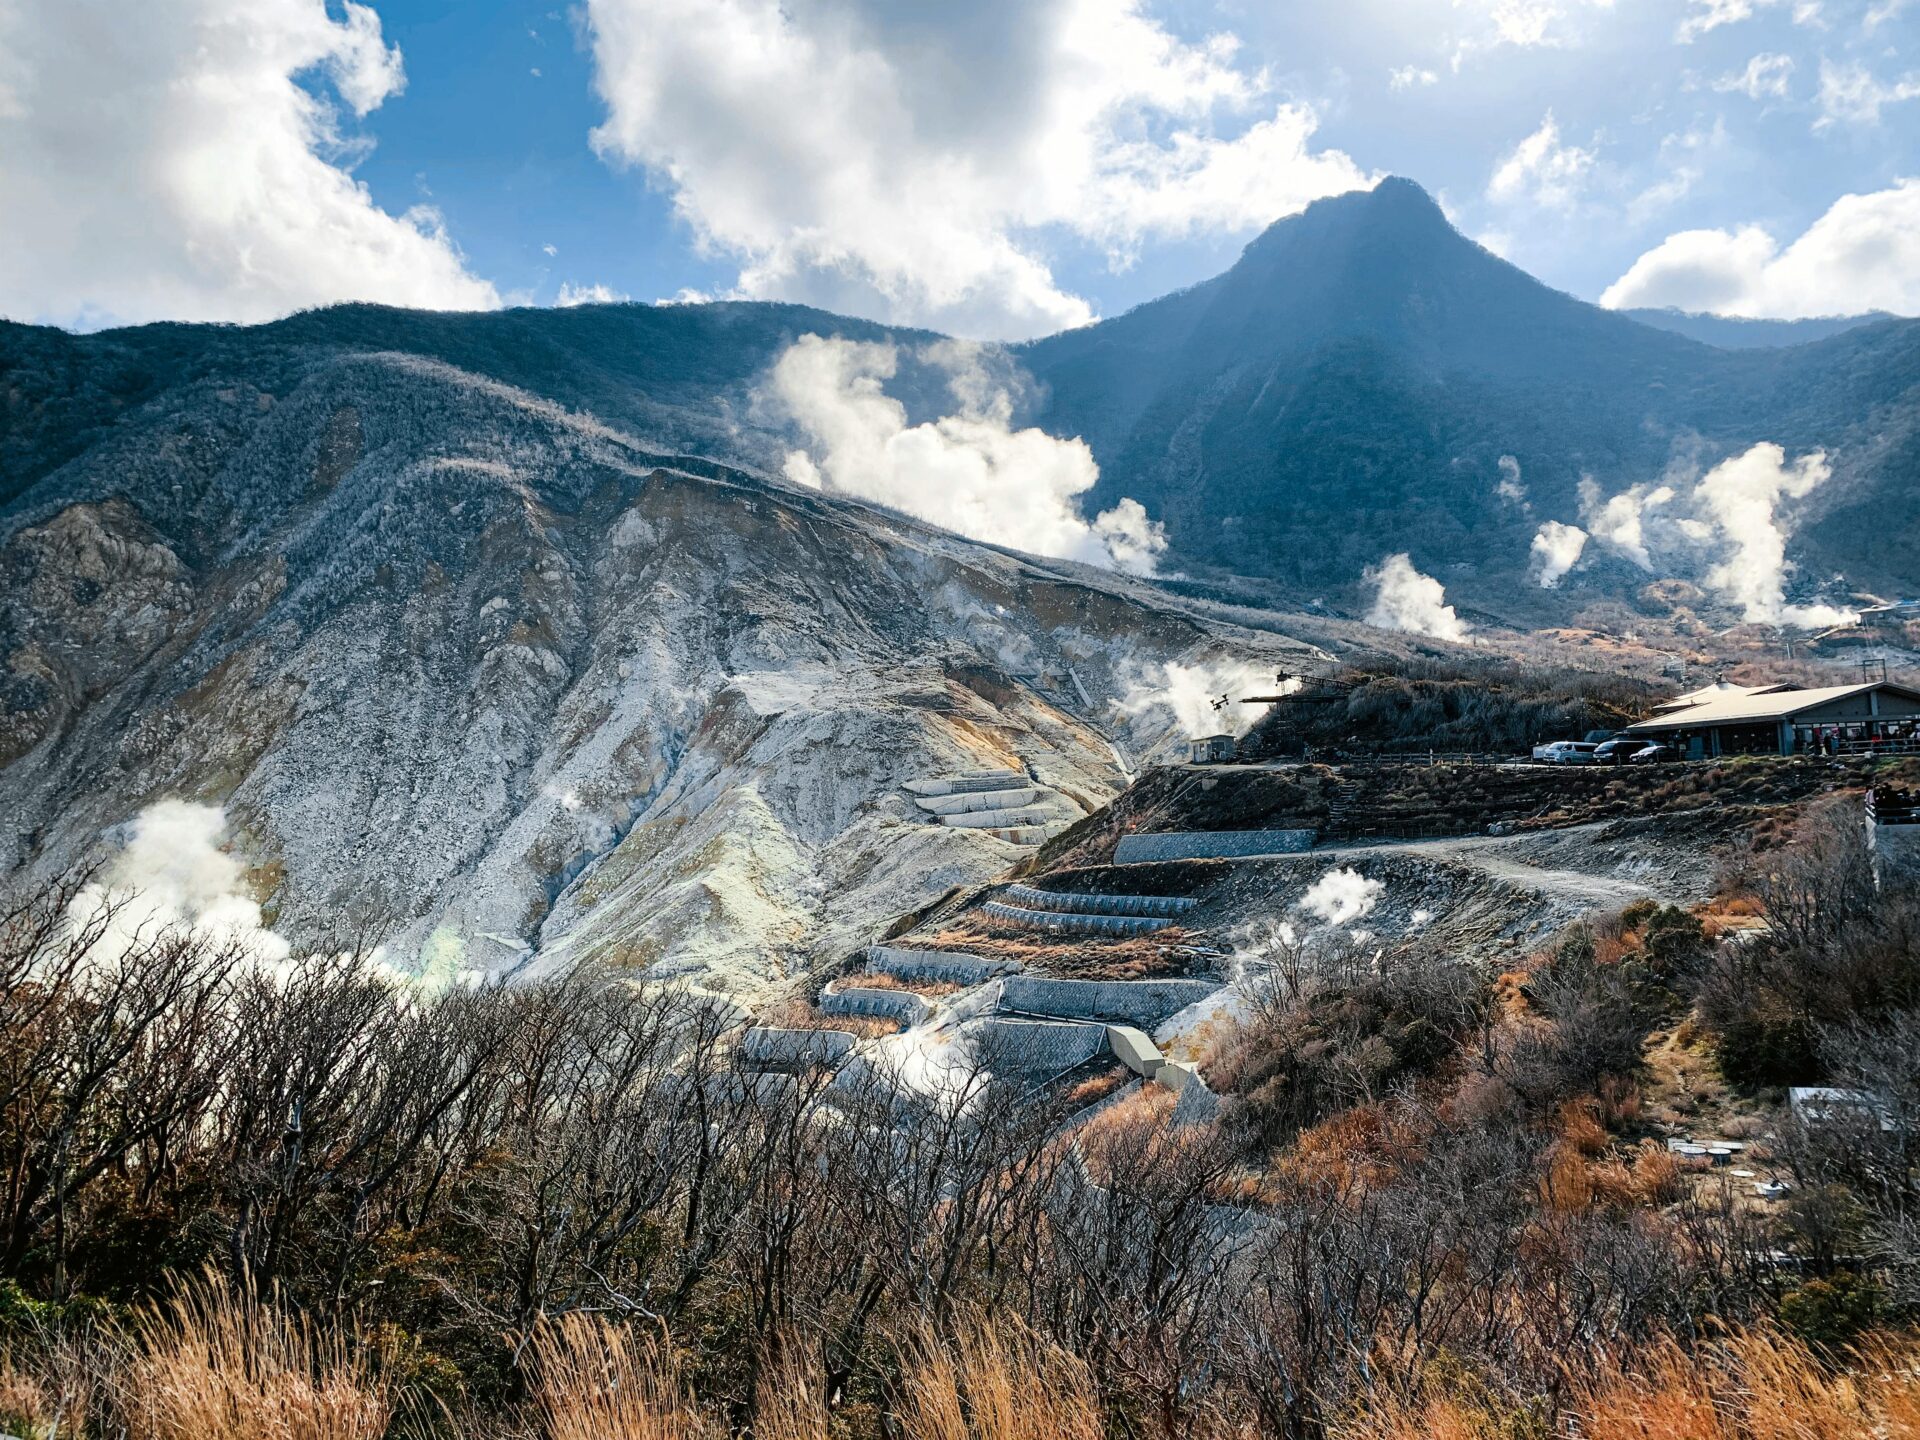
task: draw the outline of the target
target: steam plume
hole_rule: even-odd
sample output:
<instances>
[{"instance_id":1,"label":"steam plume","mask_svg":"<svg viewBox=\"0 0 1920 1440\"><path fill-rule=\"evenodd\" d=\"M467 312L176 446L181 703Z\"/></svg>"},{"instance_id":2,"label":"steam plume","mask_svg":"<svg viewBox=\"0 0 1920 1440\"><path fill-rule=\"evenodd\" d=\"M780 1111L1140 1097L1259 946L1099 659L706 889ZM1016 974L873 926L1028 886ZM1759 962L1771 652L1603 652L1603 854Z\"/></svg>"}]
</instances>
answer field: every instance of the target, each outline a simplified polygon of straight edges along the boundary
<instances>
[{"instance_id":1,"label":"steam plume","mask_svg":"<svg viewBox=\"0 0 1920 1440\"><path fill-rule=\"evenodd\" d=\"M1498 466L1502 477L1496 487L1496 492L1500 497L1523 507L1527 505L1527 492L1522 480L1521 467L1516 457L1509 454L1498 457Z\"/></svg>"},{"instance_id":2,"label":"steam plume","mask_svg":"<svg viewBox=\"0 0 1920 1440\"><path fill-rule=\"evenodd\" d=\"M1530 546L1539 584L1544 588L1556 588L1561 580L1581 557L1588 538L1587 532L1580 527L1557 521L1548 521L1541 525Z\"/></svg>"},{"instance_id":3,"label":"steam plume","mask_svg":"<svg viewBox=\"0 0 1920 1440\"><path fill-rule=\"evenodd\" d=\"M1696 505L1712 522L1731 549L1724 560L1707 572L1706 583L1741 608L1746 621L1814 627L1857 621L1856 613L1832 605L1790 605L1784 599L1786 533L1774 514L1781 499L1801 499L1831 476L1824 452L1812 452L1790 466L1780 445L1763 443L1719 464L1700 481L1695 494Z\"/></svg>"},{"instance_id":4,"label":"steam plume","mask_svg":"<svg viewBox=\"0 0 1920 1440\"><path fill-rule=\"evenodd\" d=\"M1406 552L1387 556L1379 566L1366 569L1365 579L1378 588L1375 601L1366 618L1368 623L1383 629L1422 634L1446 641L1465 641L1469 628L1445 601L1442 583L1416 570Z\"/></svg>"},{"instance_id":5,"label":"steam plume","mask_svg":"<svg viewBox=\"0 0 1920 1440\"><path fill-rule=\"evenodd\" d=\"M287 942L262 924L260 906L244 892L244 864L218 847L226 822L219 808L171 798L147 806L128 825L123 846L106 867L103 883L86 887L73 903L74 923L84 926L111 899L122 903L96 948L122 955L137 939L167 928L188 929L218 944L237 942L263 963L283 962L291 952Z\"/></svg>"},{"instance_id":6,"label":"steam plume","mask_svg":"<svg viewBox=\"0 0 1920 1440\"><path fill-rule=\"evenodd\" d=\"M1650 486L1638 485L1604 500L1598 483L1590 476L1582 476L1579 486L1581 513L1592 536L1621 552L1643 569L1653 570L1654 563L1647 544L1646 526L1649 515L1675 500L1676 491L1669 485Z\"/></svg>"},{"instance_id":7,"label":"steam plume","mask_svg":"<svg viewBox=\"0 0 1920 1440\"><path fill-rule=\"evenodd\" d=\"M947 342L922 348L917 358L945 370L957 411L930 423L909 426L905 407L883 390L899 368L900 353L895 346L805 335L776 360L768 386L772 400L807 434L810 448L789 453L784 470L793 482L887 504L971 538L1140 574L1151 574L1167 544L1163 532L1137 501L1126 499L1087 522L1077 500L1097 482L1098 468L1083 440L1058 440L1037 429L1012 430L1013 396L987 374L977 348Z\"/></svg>"},{"instance_id":8,"label":"steam plume","mask_svg":"<svg viewBox=\"0 0 1920 1440\"><path fill-rule=\"evenodd\" d=\"M1247 695L1285 693L1300 686L1298 679L1289 679L1280 690L1272 667L1234 660L1202 660L1189 664L1174 662L1130 670L1122 676L1125 687L1116 707L1134 722L1150 720L1174 727L1184 737L1224 733L1243 735L1264 714L1267 707L1236 703ZM1215 709L1215 702L1226 696L1228 703Z\"/></svg>"},{"instance_id":9,"label":"steam plume","mask_svg":"<svg viewBox=\"0 0 1920 1440\"><path fill-rule=\"evenodd\" d=\"M1385 889L1383 882L1363 876L1353 869L1339 868L1325 873L1308 890L1299 902L1300 908L1318 916L1330 925L1344 925L1364 917L1377 905Z\"/></svg>"}]
</instances>

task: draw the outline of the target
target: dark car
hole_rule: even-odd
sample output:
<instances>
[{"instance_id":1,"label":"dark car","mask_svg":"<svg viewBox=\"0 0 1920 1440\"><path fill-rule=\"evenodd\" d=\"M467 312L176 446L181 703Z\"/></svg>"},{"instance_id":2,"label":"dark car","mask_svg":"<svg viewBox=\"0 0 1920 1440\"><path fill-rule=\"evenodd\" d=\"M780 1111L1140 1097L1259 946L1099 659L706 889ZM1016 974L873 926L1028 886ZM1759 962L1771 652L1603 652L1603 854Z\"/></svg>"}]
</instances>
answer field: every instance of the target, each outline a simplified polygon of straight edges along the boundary
<instances>
[{"instance_id":1,"label":"dark car","mask_svg":"<svg viewBox=\"0 0 1920 1440\"><path fill-rule=\"evenodd\" d=\"M1602 764L1625 764L1637 752L1646 747L1647 742L1639 738L1620 737L1608 740L1599 744L1594 752L1594 762Z\"/></svg>"},{"instance_id":2,"label":"dark car","mask_svg":"<svg viewBox=\"0 0 1920 1440\"><path fill-rule=\"evenodd\" d=\"M1662 744L1648 744L1636 750L1627 757L1628 763L1639 764L1646 764L1670 762L1678 759L1678 752L1673 747Z\"/></svg>"}]
</instances>

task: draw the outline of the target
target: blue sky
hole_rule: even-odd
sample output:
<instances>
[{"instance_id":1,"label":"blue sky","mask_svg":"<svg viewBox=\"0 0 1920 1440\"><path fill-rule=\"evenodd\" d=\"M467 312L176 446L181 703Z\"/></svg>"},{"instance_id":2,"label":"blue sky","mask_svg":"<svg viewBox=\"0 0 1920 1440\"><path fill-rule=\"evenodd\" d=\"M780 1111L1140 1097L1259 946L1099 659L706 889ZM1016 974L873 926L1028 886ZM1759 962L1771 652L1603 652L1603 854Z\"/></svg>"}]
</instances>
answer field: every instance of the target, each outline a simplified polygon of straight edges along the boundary
<instances>
[{"instance_id":1,"label":"blue sky","mask_svg":"<svg viewBox=\"0 0 1920 1440\"><path fill-rule=\"evenodd\" d=\"M1217 272L1266 221L1389 172L1411 176L1437 195L1460 227L1544 279L1589 299L1778 315L1920 309L1920 184L1920 0L1350 0L1333 3L1126 4L1124 0L984 0L941 7L849 0L597 0L567 6L500 0L77 0L55 7L0 0L0 202L14 240L0 257L0 314L77 326L168 317L254 320L345 297L448 307L553 302L587 293L652 301L685 293L787 298L994 339L1035 333L1109 313Z\"/></svg>"}]
</instances>

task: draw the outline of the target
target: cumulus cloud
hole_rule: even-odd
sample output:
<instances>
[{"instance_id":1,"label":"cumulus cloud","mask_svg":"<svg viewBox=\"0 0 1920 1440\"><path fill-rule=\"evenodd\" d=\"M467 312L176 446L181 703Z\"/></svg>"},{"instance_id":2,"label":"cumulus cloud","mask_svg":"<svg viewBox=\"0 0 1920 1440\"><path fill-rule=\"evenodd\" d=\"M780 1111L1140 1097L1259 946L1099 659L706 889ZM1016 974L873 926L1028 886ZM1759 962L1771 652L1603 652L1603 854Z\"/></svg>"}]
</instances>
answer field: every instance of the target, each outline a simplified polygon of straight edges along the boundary
<instances>
[{"instance_id":1,"label":"cumulus cloud","mask_svg":"<svg viewBox=\"0 0 1920 1440\"><path fill-rule=\"evenodd\" d=\"M1334 926L1345 925L1364 917L1376 907L1385 890L1384 882L1364 876L1351 868L1339 868L1327 872L1316 880L1299 902L1300 908Z\"/></svg>"},{"instance_id":2,"label":"cumulus cloud","mask_svg":"<svg viewBox=\"0 0 1920 1440\"><path fill-rule=\"evenodd\" d=\"M648 169L707 252L738 261L740 295L805 301L838 310L983 337L1029 336L1088 321L1090 306L1057 284L1039 239L1048 230L1099 246L1121 267L1147 238L1250 231L1317 198L1372 183L1346 154L1312 147L1319 118L1310 106L1277 98L1269 72L1243 65L1231 36L1178 39L1134 0L1037 0L1030 5L900 6L877 0L823 0L800 6L770 0L587 0L587 25L605 120L592 137L603 158Z\"/></svg>"},{"instance_id":3,"label":"cumulus cloud","mask_svg":"<svg viewBox=\"0 0 1920 1440\"><path fill-rule=\"evenodd\" d=\"M1438 82L1438 75L1433 70L1409 65L1389 70L1389 84L1391 89L1397 92L1433 86Z\"/></svg>"},{"instance_id":4,"label":"cumulus cloud","mask_svg":"<svg viewBox=\"0 0 1920 1440\"><path fill-rule=\"evenodd\" d=\"M901 353L896 346L806 335L789 347L774 364L762 398L800 427L810 447L789 453L784 471L792 482L886 504L972 538L1037 553L1150 575L1167 544L1160 526L1131 498L1087 521L1078 501L1098 481L1098 468L1084 441L1056 439L1037 429L1012 429L1014 396L989 374L978 347L946 341L922 348L916 358L946 372L956 412L930 422L910 425L905 407L884 390L899 368Z\"/></svg>"},{"instance_id":5,"label":"cumulus cloud","mask_svg":"<svg viewBox=\"0 0 1920 1440\"><path fill-rule=\"evenodd\" d=\"M559 307L572 307L589 304L609 304L626 302L630 298L626 293L617 292L603 283L579 286L563 281L556 296L555 305Z\"/></svg>"},{"instance_id":6,"label":"cumulus cloud","mask_svg":"<svg viewBox=\"0 0 1920 1440\"><path fill-rule=\"evenodd\" d=\"M1547 521L1538 530L1530 546L1535 575L1542 588L1555 588L1581 557L1588 537L1586 531L1577 526L1557 521Z\"/></svg>"},{"instance_id":7,"label":"cumulus cloud","mask_svg":"<svg viewBox=\"0 0 1920 1440\"><path fill-rule=\"evenodd\" d=\"M1504 157L1496 167L1487 188L1488 198L1505 204L1526 201L1545 208L1562 209L1572 205L1586 185L1596 158L1596 152L1563 142L1554 114L1549 110L1539 127Z\"/></svg>"},{"instance_id":8,"label":"cumulus cloud","mask_svg":"<svg viewBox=\"0 0 1920 1440\"><path fill-rule=\"evenodd\" d=\"M1765 442L1719 464L1702 478L1694 494L1697 506L1729 548L1724 559L1707 571L1706 583L1739 608L1748 622L1815 627L1856 620L1856 613L1833 606L1787 604L1783 593L1790 567L1785 557L1786 532L1776 512L1782 500L1802 499L1831 476L1825 453L1813 452L1788 465L1783 447Z\"/></svg>"},{"instance_id":9,"label":"cumulus cloud","mask_svg":"<svg viewBox=\"0 0 1920 1440\"><path fill-rule=\"evenodd\" d=\"M1744 70L1724 75L1714 82L1714 91L1721 93L1739 93L1754 101L1770 98L1783 99L1788 96L1795 64L1791 56L1780 53L1760 53L1750 58Z\"/></svg>"},{"instance_id":10,"label":"cumulus cloud","mask_svg":"<svg viewBox=\"0 0 1920 1440\"><path fill-rule=\"evenodd\" d=\"M363 4L346 3L331 15L325 0L118 0L24 6L0 0L0 203L8 231L0 252L0 314L77 326L167 318L258 322L305 306L352 299L451 309L494 306L497 292L470 273L434 211L386 212L350 172L363 143L343 129L344 112L363 117L403 88L401 55L383 40L378 16ZM301 82L330 85L333 99Z\"/></svg>"},{"instance_id":11,"label":"cumulus cloud","mask_svg":"<svg viewBox=\"0 0 1920 1440\"><path fill-rule=\"evenodd\" d=\"M1442 583L1416 570L1406 552L1389 555L1377 566L1366 569L1365 580L1376 587L1376 598L1366 617L1367 623L1383 629L1427 635L1444 641L1465 641L1469 627L1459 619L1453 606L1446 604Z\"/></svg>"},{"instance_id":12,"label":"cumulus cloud","mask_svg":"<svg viewBox=\"0 0 1920 1440\"><path fill-rule=\"evenodd\" d=\"M1793 319L1879 310L1920 315L1920 180L1908 178L1883 191L1845 195L1785 249L1766 229L1750 225L1737 230L1712 229L1678 232L1642 256L1603 295L1600 303L1612 307L1669 307L1737 316Z\"/></svg>"},{"instance_id":13,"label":"cumulus cloud","mask_svg":"<svg viewBox=\"0 0 1920 1440\"><path fill-rule=\"evenodd\" d=\"M1124 668L1120 677L1125 688L1115 707L1130 721L1172 727L1177 734L1190 738L1219 733L1244 735L1270 707L1238 703L1248 696L1292 693L1302 683L1294 677L1281 684L1271 666L1233 659L1205 659Z\"/></svg>"},{"instance_id":14,"label":"cumulus cloud","mask_svg":"<svg viewBox=\"0 0 1920 1440\"><path fill-rule=\"evenodd\" d=\"M87 887L74 900L72 920L82 928L99 916L103 906L116 906L94 951L124 954L141 938L168 929L191 931L218 945L238 944L260 963L284 962L291 950L286 941L263 925L260 906L245 893L243 862L219 849L226 826L219 808L171 798L149 805L126 826L121 847L106 865L101 882Z\"/></svg>"}]
</instances>

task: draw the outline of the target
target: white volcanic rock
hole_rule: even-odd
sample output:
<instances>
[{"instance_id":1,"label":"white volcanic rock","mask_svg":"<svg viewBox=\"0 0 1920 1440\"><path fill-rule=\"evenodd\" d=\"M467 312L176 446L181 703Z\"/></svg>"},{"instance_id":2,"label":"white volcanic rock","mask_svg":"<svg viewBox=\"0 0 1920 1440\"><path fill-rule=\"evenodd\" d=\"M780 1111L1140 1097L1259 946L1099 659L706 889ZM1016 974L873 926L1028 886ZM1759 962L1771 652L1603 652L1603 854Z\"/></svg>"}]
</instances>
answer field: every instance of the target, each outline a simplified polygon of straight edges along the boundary
<instances>
[{"instance_id":1,"label":"white volcanic rock","mask_svg":"<svg viewBox=\"0 0 1920 1440\"><path fill-rule=\"evenodd\" d=\"M900 786L916 777L1005 768L1030 773L1069 820L1123 787L1113 703L1144 664L1210 654L1299 669L1306 648L1148 584L977 545L881 510L780 486L709 461L663 456L591 419L430 360L365 355L322 358L281 378L277 394L210 379L169 389L0 512L0 866L28 885L97 854L103 834L157 799L176 796L222 805L269 921L296 945L379 938L395 961L510 969L602 955L745 994L868 941L895 916L1002 869L1021 852L993 836L927 823Z\"/></svg>"}]
</instances>

